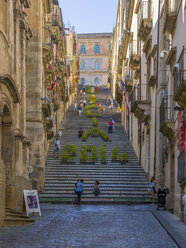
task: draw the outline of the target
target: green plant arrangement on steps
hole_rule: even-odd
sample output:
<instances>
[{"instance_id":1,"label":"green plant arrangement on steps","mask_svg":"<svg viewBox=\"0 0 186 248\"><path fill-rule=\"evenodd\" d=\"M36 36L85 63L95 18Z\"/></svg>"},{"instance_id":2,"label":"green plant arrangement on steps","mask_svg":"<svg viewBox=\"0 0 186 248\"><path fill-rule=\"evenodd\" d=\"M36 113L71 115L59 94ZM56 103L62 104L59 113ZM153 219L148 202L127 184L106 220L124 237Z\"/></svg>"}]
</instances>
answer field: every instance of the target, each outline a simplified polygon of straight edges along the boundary
<instances>
[{"instance_id":1,"label":"green plant arrangement on steps","mask_svg":"<svg viewBox=\"0 0 186 248\"><path fill-rule=\"evenodd\" d=\"M119 150L119 146L115 146L112 151L111 153L111 157L112 161L116 161L117 159L118 154Z\"/></svg>"},{"instance_id":2,"label":"green plant arrangement on steps","mask_svg":"<svg viewBox=\"0 0 186 248\"><path fill-rule=\"evenodd\" d=\"M90 109L86 111L87 117L102 117L102 114L100 113L93 113Z\"/></svg>"},{"instance_id":3,"label":"green plant arrangement on steps","mask_svg":"<svg viewBox=\"0 0 186 248\"><path fill-rule=\"evenodd\" d=\"M94 163L97 161L97 155L98 157L97 151L97 147L95 145L85 146L87 145L82 145L80 153L80 162L84 164L85 163L91 162ZM86 154L89 152L91 152L91 155L89 156Z\"/></svg>"},{"instance_id":4,"label":"green plant arrangement on steps","mask_svg":"<svg viewBox=\"0 0 186 248\"><path fill-rule=\"evenodd\" d=\"M128 156L126 152L124 151L120 156L120 163L123 164L127 163L128 161Z\"/></svg>"},{"instance_id":5,"label":"green plant arrangement on steps","mask_svg":"<svg viewBox=\"0 0 186 248\"><path fill-rule=\"evenodd\" d=\"M100 154L101 162L102 164L106 164L107 155L106 152L106 146L104 145L105 146L101 146L100 149Z\"/></svg>"},{"instance_id":6,"label":"green plant arrangement on steps","mask_svg":"<svg viewBox=\"0 0 186 248\"><path fill-rule=\"evenodd\" d=\"M61 162L64 163L70 161L74 161L77 155L77 145L65 145L62 153L61 154Z\"/></svg>"},{"instance_id":7,"label":"green plant arrangement on steps","mask_svg":"<svg viewBox=\"0 0 186 248\"><path fill-rule=\"evenodd\" d=\"M84 133L83 133L82 137L82 141L86 141L87 140L89 136L94 137L98 137L100 136L106 143L109 139L109 136L102 130L98 129L100 128L94 127L90 129L89 129Z\"/></svg>"},{"instance_id":8,"label":"green plant arrangement on steps","mask_svg":"<svg viewBox=\"0 0 186 248\"><path fill-rule=\"evenodd\" d=\"M89 105L85 107L85 110L94 109L96 109L96 111L99 107L95 104L91 104L93 105ZM100 105L100 110L103 110L103 107L101 106Z\"/></svg>"},{"instance_id":9,"label":"green plant arrangement on steps","mask_svg":"<svg viewBox=\"0 0 186 248\"><path fill-rule=\"evenodd\" d=\"M83 144L80 152L80 161L81 163L85 163L87 158L86 153L87 152L85 144L84 146Z\"/></svg>"},{"instance_id":10,"label":"green plant arrangement on steps","mask_svg":"<svg viewBox=\"0 0 186 248\"><path fill-rule=\"evenodd\" d=\"M92 123L93 127L98 127L98 121L96 117L93 117L92 119Z\"/></svg>"}]
</instances>

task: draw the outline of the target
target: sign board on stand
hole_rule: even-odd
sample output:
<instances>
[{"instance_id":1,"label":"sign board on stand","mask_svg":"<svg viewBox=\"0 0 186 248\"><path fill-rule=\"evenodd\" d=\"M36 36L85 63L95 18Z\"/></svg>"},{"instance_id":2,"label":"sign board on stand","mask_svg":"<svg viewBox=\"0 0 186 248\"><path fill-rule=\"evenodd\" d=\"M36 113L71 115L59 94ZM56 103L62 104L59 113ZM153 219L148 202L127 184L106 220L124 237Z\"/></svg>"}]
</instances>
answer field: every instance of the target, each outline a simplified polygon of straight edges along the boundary
<instances>
[{"instance_id":1,"label":"sign board on stand","mask_svg":"<svg viewBox=\"0 0 186 248\"><path fill-rule=\"evenodd\" d=\"M31 213L36 212L38 212L41 217L41 212L39 202L37 190L24 190L24 196L25 204L26 208L27 216Z\"/></svg>"}]
</instances>

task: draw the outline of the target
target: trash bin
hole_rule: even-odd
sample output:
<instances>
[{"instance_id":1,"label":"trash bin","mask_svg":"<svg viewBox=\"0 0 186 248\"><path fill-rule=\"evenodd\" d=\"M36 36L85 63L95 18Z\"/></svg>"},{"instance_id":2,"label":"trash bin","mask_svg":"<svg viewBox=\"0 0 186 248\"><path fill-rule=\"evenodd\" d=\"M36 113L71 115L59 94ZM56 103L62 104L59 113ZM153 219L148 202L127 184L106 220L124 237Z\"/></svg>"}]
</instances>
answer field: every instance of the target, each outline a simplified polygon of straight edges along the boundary
<instances>
[{"instance_id":1,"label":"trash bin","mask_svg":"<svg viewBox=\"0 0 186 248\"><path fill-rule=\"evenodd\" d=\"M166 189L158 189L158 205L157 210L160 210L158 209L163 208L165 211L166 209L166 205L165 207L166 201Z\"/></svg>"}]
</instances>

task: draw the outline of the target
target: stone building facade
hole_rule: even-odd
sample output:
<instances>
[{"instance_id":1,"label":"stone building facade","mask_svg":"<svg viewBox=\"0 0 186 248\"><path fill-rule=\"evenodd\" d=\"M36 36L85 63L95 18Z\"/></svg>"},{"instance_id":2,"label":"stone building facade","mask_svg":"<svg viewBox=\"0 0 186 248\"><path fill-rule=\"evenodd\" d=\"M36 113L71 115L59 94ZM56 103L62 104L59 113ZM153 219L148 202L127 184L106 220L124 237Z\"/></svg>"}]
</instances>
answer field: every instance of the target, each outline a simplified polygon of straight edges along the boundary
<instances>
[{"instance_id":1,"label":"stone building facade","mask_svg":"<svg viewBox=\"0 0 186 248\"><path fill-rule=\"evenodd\" d=\"M77 56L79 57L80 73L80 84L88 84L107 85L108 81L108 76L109 58L110 44L112 36L112 33L89 33L87 34L78 34L77 37Z\"/></svg>"},{"instance_id":2,"label":"stone building facade","mask_svg":"<svg viewBox=\"0 0 186 248\"><path fill-rule=\"evenodd\" d=\"M70 103L73 99L74 92L77 86L76 81L71 75L70 68L72 63L66 59L66 42L65 29L62 17L62 13L57 0L1 0L0 17L0 61L1 65L0 70L0 226L4 225L5 221L6 207L21 211L23 200L23 190L30 189L37 189L42 192L45 178L45 162L49 146L53 137L58 134L58 130ZM72 88L68 88L68 81ZM78 75L75 70L73 75ZM79 67L74 67L76 71ZM76 49L73 50L75 55Z\"/></svg>"},{"instance_id":3,"label":"stone building facade","mask_svg":"<svg viewBox=\"0 0 186 248\"><path fill-rule=\"evenodd\" d=\"M30 1L28 0L19 1L9 0L11 1L1 0L0 17L0 87L0 226L3 225L5 216L5 207L13 208L17 210L21 210L22 205L23 189L31 189L31 185L28 172L30 141L26 126L26 55L27 43L32 34L28 23L25 11L30 7Z\"/></svg>"},{"instance_id":4,"label":"stone building facade","mask_svg":"<svg viewBox=\"0 0 186 248\"><path fill-rule=\"evenodd\" d=\"M186 26L186 5L185 1L173 0L163 0L159 1L147 0L135 0L131 1L123 0L119 0L118 4L117 21L113 36L112 45L112 50L110 56L110 71L112 78L112 94L117 99L122 99L122 114L124 127L140 161L148 177L155 176L158 181L158 187L166 188L168 193L166 199L167 208L178 216L183 220L183 207L181 199L186 185L186 153L185 138L186 122L185 118L186 104L186 52L185 48L186 44L185 34ZM121 78L126 86L124 91L121 87Z\"/></svg>"}]
</instances>

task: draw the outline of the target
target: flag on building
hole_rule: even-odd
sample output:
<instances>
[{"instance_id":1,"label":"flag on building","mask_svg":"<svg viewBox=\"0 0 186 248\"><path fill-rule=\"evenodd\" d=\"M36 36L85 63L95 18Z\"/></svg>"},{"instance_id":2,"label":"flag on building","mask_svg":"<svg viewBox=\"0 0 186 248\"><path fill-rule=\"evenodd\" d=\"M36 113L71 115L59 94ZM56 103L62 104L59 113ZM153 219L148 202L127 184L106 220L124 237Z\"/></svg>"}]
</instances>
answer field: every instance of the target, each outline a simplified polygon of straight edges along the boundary
<instances>
[{"instance_id":1,"label":"flag on building","mask_svg":"<svg viewBox=\"0 0 186 248\"><path fill-rule=\"evenodd\" d=\"M125 84L121 78L121 87L122 91L125 91Z\"/></svg>"},{"instance_id":2,"label":"flag on building","mask_svg":"<svg viewBox=\"0 0 186 248\"><path fill-rule=\"evenodd\" d=\"M50 91L51 90L53 90L53 88L56 83L56 82L61 75L63 73L61 72L57 77L54 82L51 83Z\"/></svg>"}]
</instances>

